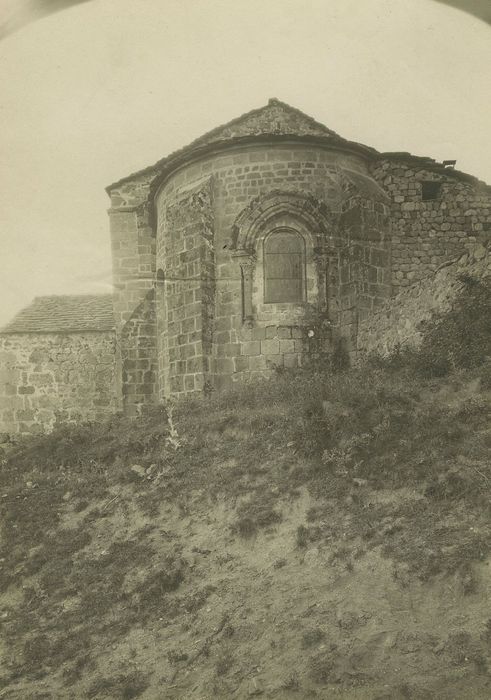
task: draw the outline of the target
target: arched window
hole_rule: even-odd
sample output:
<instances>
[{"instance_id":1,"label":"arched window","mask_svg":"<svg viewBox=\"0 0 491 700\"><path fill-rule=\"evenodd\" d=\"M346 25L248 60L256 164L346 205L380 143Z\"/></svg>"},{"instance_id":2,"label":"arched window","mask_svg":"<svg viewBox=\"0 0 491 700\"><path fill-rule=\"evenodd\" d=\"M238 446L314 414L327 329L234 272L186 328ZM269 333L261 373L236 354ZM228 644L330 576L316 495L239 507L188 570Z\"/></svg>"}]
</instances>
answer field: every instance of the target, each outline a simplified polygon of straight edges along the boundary
<instances>
[{"instance_id":1,"label":"arched window","mask_svg":"<svg viewBox=\"0 0 491 700\"><path fill-rule=\"evenodd\" d=\"M277 230L268 235L264 242L264 303L303 303L305 295L305 242L299 234L291 230Z\"/></svg>"}]
</instances>

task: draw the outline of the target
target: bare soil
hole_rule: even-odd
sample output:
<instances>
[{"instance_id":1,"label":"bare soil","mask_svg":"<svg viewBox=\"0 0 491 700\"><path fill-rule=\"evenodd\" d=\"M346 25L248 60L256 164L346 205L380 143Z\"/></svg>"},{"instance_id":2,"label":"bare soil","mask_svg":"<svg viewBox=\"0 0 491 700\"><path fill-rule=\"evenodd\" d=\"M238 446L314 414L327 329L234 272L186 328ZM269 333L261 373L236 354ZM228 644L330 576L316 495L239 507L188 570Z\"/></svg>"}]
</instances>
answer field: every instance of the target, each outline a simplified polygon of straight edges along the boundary
<instances>
[{"instance_id":1,"label":"bare soil","mask_svg":"<svg viewBox=\"0 0 491 700\"><path fill-rule=\"evenodd\" d=\"M85 698L203 700L214 698L330 698L375 700L489 698L491 649L490 396L486 368L458 372L440 379L422 379L406 372L366 368L330 376L302 373L240 388L224 396L186 402L170 413L162 408L134 422L118 416L106 425L69 426L5 450L0 475L2 526L0 584L1 660L0 699L27 700Z\"/></svg>"}]
</instances>

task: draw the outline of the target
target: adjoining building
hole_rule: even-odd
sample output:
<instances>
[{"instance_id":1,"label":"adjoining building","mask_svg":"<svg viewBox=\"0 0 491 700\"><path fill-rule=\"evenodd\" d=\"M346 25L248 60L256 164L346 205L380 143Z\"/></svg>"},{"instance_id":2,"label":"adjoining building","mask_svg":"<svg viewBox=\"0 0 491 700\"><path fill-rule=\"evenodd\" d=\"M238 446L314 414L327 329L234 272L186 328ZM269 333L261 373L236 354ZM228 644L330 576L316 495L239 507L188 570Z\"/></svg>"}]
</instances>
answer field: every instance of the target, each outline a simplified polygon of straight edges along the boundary
<instances>
[{"instance_id":1,"label":"adjoining building","mask_svg":"<svg viewBox=\"0 0 491 700\"><path fill-rule=\"evenodd\" d=\"M137 414L143 406L191 392L219 390L241 380L266 375L278 367L295 368L342 342L349 354L357 353L358 326L402 289L432 275L438 267L488 238L491 227L491 187L455 169L453 162L443 163L405 153L383 153L347 140L305 114L273 98L267 105L221 126L160 161L109 186L114 295L109 297L42 297L4 328L0 337L0 431L7 433L46 429L57 419L77 417L92 419L118 409ZM45 312L49 300L59 311L70 308L70 323L51 324ZM67 365L87 366L86 381Z\"/></svg>"}]
</instances>

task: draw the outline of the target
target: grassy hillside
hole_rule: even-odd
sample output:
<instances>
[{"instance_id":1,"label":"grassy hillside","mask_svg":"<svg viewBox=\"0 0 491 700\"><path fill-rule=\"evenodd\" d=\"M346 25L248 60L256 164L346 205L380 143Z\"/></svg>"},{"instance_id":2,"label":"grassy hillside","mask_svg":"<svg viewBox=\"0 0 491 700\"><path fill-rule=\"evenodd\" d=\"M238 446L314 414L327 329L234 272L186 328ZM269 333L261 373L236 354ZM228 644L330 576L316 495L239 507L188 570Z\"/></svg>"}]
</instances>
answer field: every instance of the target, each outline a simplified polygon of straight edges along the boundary
<instances>
[{"instance_id":1,"label":"grassy hillside","mask_svg":"<svg viewBox=\"0 0 491 700\"><path fill-rule=\"evenodd\" d=\"M24 699L111 698L173 699L244 698L366 698L372 700L414 698L488 698L491 694L491 586L490 451L491 347L489 343L489 302L458 330L468 295L483 294L469 285L459 308L429 325L421 353L348 370L305 370L237 388L231 393L190 400L132 421L118 415L106 424L66 426L7 450L0 471L2 534L0 557L0 620L2 628L0 698ZM440 343L451 323L455 331Z\"/></svg>"}]
</instances>

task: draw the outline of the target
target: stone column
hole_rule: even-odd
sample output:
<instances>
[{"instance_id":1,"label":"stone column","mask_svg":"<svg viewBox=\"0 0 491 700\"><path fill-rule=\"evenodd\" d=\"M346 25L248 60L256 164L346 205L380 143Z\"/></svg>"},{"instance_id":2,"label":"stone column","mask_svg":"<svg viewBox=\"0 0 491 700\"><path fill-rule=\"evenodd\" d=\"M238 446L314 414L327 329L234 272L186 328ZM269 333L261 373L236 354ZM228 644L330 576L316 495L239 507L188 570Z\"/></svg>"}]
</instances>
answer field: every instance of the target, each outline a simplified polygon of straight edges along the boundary
<instances>
[{"instance_id":1,"label":"stone column","mask_svg":"<svg viewBox=\"0 0 491 700\"><path fill-rule=\"evenodd\" d=\"M252 304L253 288L253 275L256 262L255 256L249 252L241 250L236 252L233 257L238 260L241 269L242 291L242 320L244 324L250 325L253 321L253 308Z\"/></svg>"}]
</instances>

